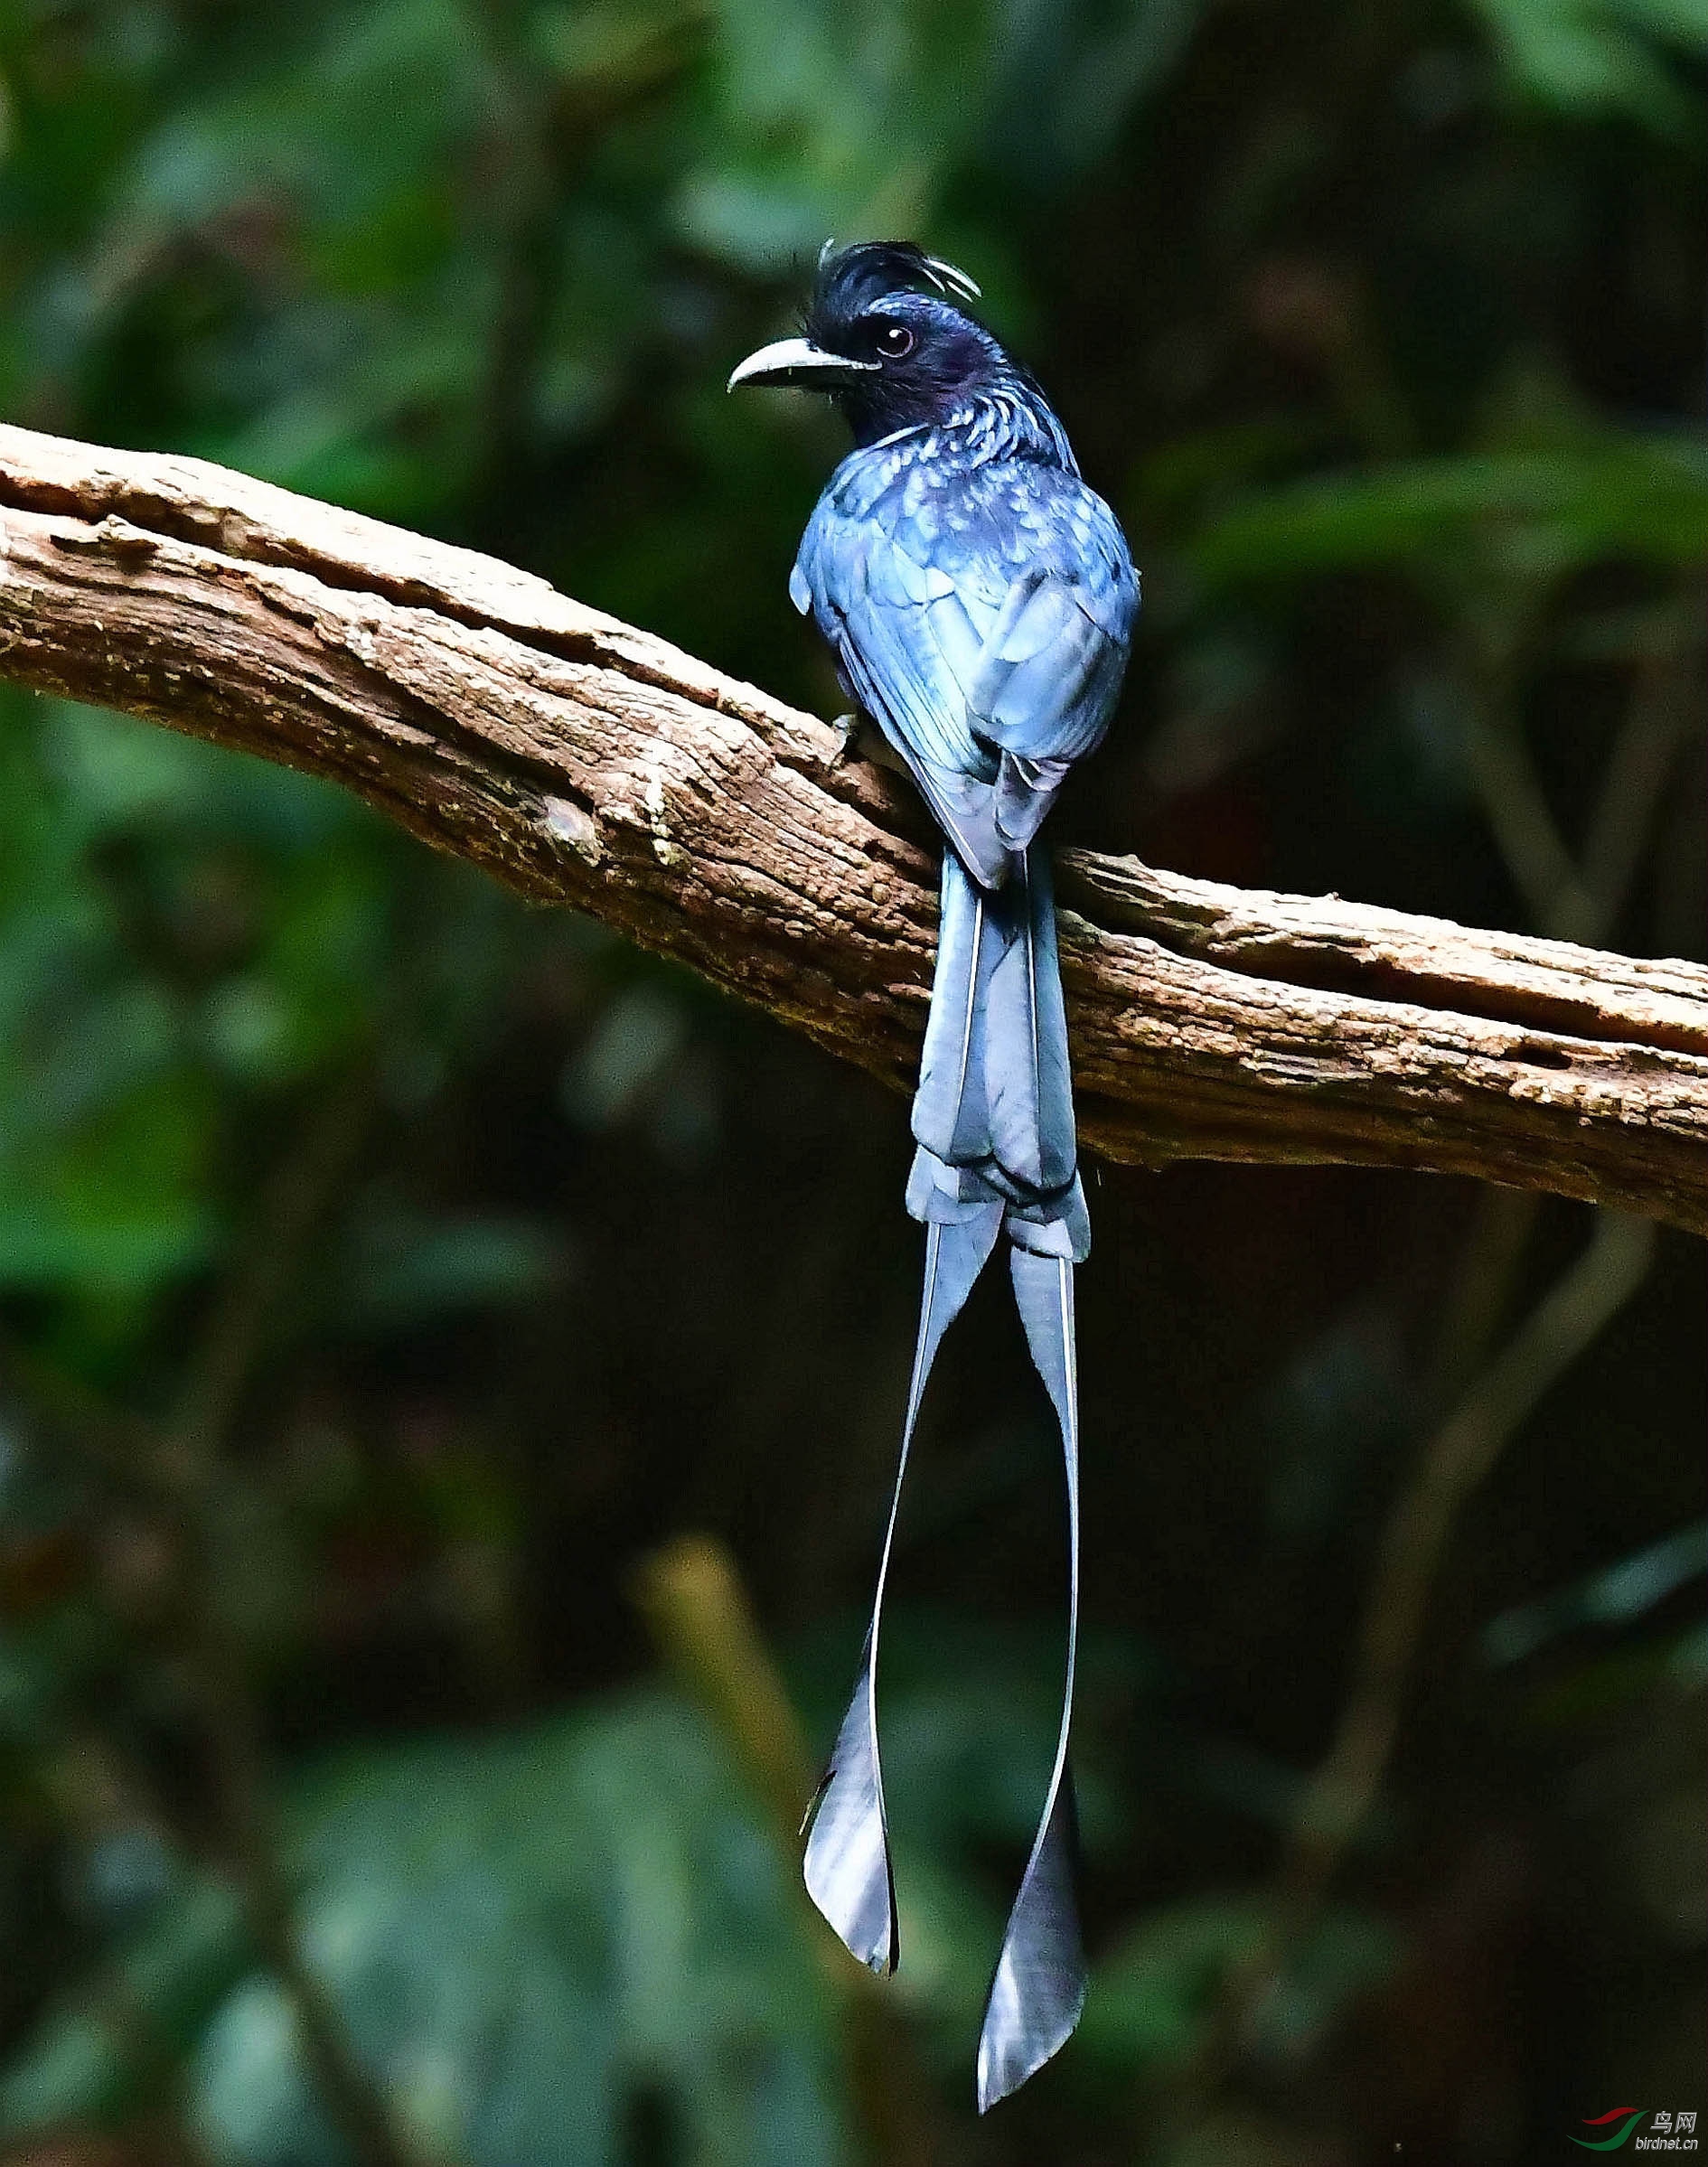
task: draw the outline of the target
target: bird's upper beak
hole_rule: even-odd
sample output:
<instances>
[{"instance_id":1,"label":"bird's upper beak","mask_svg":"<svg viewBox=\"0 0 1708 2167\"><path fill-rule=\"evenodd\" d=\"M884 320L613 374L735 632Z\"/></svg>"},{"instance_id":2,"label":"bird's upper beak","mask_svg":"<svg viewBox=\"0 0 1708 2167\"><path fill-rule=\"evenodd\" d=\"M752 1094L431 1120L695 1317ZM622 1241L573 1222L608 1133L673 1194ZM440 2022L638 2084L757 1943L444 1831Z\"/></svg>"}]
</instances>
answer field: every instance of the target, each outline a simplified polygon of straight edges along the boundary
<instances>
[{"instance_id":1,"label":"bird's upper beak","mask_svg":"<svg viewBox=\"0 0 1708 2167\"><path fill-rule=\"evenodd\" d=\"M828 392L880 367L878 361L855 360L823 351L803 336L775 342L759 349L738 364L730 376L727 389L732 391L739 385L793 386Z\"/></svg>"}]
</instances>

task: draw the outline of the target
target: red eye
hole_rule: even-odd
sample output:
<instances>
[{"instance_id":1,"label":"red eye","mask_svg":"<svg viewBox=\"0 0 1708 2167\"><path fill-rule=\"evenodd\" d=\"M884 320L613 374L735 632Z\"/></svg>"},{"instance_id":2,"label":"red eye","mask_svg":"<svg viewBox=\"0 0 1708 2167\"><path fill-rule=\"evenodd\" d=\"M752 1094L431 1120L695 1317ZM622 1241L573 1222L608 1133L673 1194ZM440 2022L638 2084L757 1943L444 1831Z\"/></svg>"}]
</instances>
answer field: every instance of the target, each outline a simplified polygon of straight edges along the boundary
<instances>
[{"instance_id":1,"label":"red eye","mask_svg":"<svg viewBox=\"0 0 1708 2167\"><path fill-rule=\"evenodd\" d=\"M882 328L877 341L878 353L886 360L901 360L912 352L915 344L915 334L906 325L892 322Z\"/></svg>"}]
</instances>

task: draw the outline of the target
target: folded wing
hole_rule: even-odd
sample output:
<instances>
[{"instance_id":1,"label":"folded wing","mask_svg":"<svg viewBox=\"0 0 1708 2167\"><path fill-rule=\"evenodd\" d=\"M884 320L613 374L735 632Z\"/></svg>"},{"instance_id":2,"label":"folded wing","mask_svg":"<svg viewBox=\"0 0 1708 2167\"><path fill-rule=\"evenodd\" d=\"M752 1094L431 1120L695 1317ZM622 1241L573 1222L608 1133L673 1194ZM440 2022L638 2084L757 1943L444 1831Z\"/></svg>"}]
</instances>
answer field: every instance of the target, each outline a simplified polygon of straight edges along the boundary
<instances>
[{"instance_id":1,"label":"folded wing","mask_svg":"<svg viewBox=\"0 0 1708 2167\"><path fill-rule=\"evenodd\" d=\"M833 487L808 528L790 587L798 607L811 608L836 652L846 685L906 760L939 822L981 886L1000 886L1040 825L1072 765L1101 742L1120 686L1138 591L1112 513L1075 474L1010 461L953 475L929 491L919 487L917 470L902 469L887 490L847 504Z\"/></svg>"}]
</instances>

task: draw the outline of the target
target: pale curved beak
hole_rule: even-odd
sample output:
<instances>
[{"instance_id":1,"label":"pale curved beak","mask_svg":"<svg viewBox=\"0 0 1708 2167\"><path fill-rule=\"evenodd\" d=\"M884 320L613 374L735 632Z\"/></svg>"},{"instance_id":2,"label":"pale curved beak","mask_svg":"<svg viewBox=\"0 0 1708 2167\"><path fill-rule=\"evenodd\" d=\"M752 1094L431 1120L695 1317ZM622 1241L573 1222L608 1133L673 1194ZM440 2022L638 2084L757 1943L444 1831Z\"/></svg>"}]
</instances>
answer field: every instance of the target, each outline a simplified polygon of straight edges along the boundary
<instances>
[{"instance_id":1,"label":"pale curved beak","mask_svg":"<svg viewBox=\"0 0 1708 2167\"><path fill-rule=\"evenodd\" d=\"M881 367L878 361L853 360L822 351L802 337L777 341L756 351L738 364L730 376L726 389L732 391L740 385L786 386L827 391Z\"/></svg>"}]
</instances>

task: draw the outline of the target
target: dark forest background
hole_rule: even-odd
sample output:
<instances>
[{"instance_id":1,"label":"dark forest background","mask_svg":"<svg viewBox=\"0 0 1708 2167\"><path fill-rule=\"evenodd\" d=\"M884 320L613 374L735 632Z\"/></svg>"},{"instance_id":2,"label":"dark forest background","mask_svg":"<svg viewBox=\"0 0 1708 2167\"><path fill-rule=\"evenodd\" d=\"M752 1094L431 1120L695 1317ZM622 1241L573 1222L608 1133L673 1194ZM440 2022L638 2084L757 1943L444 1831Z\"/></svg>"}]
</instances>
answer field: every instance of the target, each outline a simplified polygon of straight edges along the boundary
<instances>
[{"instance_id":1,"label":"dark forest background","mask_svg":"<svg viewBox=\"0 0 1708 2167\"><path fill-rule=\"evenodd\" d=\"M885 1692L906 1961L876 2010L799 1900L784 1824L840 1711L868 1602L917 1299L901 1100L568 914L533 913L322 786L111 716L6 693L0 707L0 2155L13 2167L331 2167L354 2158L493 2167L810 2167L865 2161L1187 2167L1552 2167L1614 2105L1704 2113L1703 1271L1694 1243L1462 1183L1333 1169L1097 1169L1081 1297L1088 1534L1080 1744L1093 1993L1076 2042L983 2126L970 2111L978 2010L1047 1768L1062 1651L1062 1504L1052 1436L1006 1300L980 1299L940 1363L905 1517ZM185 450L502 556L821 713L840 703L784 586L799 527L840 446L833 417L789 397L724 398L729 367L787 324L821 239L915 234L981 280L991 322L1044 378L1145 570L1147 605L1122 711L1063 830L1180 870L1674 955L1703 952L1703 262L1708 17L1703 0L12 0L0 10L0 415L96 442ZM1359 1647L1388 1626L1400 1664L1361 1702Z\"/></svg>"}]
</instances>

